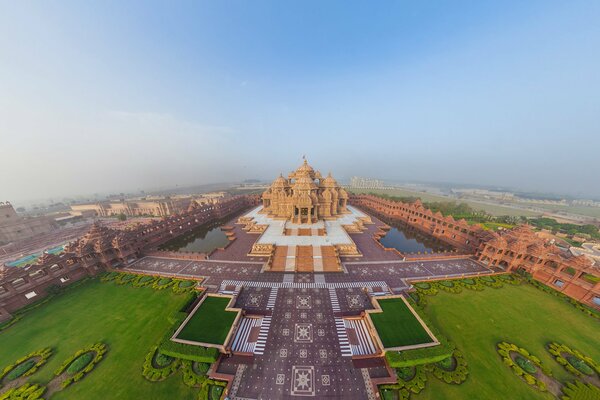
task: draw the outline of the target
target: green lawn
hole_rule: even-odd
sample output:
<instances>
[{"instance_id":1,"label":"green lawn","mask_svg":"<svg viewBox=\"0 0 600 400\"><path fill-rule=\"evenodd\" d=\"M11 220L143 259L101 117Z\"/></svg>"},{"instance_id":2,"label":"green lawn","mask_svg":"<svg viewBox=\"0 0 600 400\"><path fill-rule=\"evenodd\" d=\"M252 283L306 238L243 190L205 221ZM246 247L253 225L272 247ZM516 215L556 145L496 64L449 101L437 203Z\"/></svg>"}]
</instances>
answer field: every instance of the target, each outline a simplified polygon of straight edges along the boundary
<instances>
[{"instance_id":1,"label":"green lawn","mask_svg":"<svg viewBox=\"0 0 600 400\"><path fill-rule=\"evenodd\" d=\"M392 299L384 299L378 300L383 312L371 314L371 318L381 340L383 345L387 348L414 345L432 342L431 338L400 297Z\"/></svg>"},{"instance_id":2,"label":"green lawn","mask_svg":"<svg viewBox=\"0 0 600 400\"><path fill-rule=\"evenodd\" d=\"M464 291L459 294L441 292L435 296L427 296L426 312L431 322L463 352L467 360L470 374L466 382L461 385L448 385L430 376L423 393L410 398L421 399L552 399L553 397L535 390L521 380L503 364L495 349L496 343L500 341L512 342L526 349L541 359L542 363L550 367L555 377L562 381L575 379L550 357L544 345L551 341L563 343L578 350L600 362L600 323L579 311L561 299L545 293L529 285L518 286L508 285L500 289L487 288L480 292Z\"/></svg>"},{"instance_id":3,"label":"green lawn","mask_svg":"<svg viewBox=\"0 0 600 400\"><path fill-rule=\"evenodd\" d=\"M221 345L223 344L237 315L237 312L228 311L224 311L231 299L223 297L207 297L193 315L176 338L186 340Z\"/></svg>"},{"instance_id":4,"label":"green lawn","mask_svg":"<svg viewBox=\"0 0 600 400\"><path fill-rule=\"evenodd\" d=\"M52 396L52 400L69 399L150 399L163 398L196 399L198 390L185 386L179 373L162 382L152 383L144 379L141 374L144 358L151 346L157 342L171 325L167 317L182 307L188 298L184 295L177 295L169 291L158 291L148 288L137 288L93 281L75 288L26 314L22 320L0 334L0 369L31 352L49 346L54 352L47 364L29 378L30 382L45 384L50 381L55 370L69 357L79 349L97 342L105 342L109 349L105 357L92 372L81 381Z\"/></svg>"}]
</instances>

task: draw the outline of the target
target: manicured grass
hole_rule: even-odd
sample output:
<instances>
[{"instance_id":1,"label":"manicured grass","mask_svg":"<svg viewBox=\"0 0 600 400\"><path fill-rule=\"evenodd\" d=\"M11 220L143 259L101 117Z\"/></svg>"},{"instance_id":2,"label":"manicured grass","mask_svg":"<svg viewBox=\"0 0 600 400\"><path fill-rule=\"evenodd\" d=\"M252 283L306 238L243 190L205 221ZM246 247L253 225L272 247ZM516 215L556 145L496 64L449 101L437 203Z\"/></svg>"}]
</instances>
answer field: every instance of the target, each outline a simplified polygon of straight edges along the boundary
<instances>
[{"instance_id":1,"label":"manicured grass","mask_svg":"<svg viewBox=\"0 0 600 400\"><path fill-rule=\"evenodd\" d=\"M371 314L371 318L382 342L386 348L414 345L417 344L429 343L433 341L425 330L409 309L401 298L378 300L383 312Z\"/></svg>"},{"instance_id":2,"label":"manicured grass","mask_svg":"<svg viewBox=\"0 0 600 400\"><path fill-rule=\"evenodd\" d=\"M178 335L178 339L221 345L223 344L236 317L237 313L230 311L224 311L230 300L231 299L223 297L207 297L193 315Z\"/></svg>"},{"instance_id":3,"label":"manicured grass","mask_svg":"<svg viewBox=\"0 0 600 400\"><path fill-rule=\"evenodd\" d=\"M530 353L540 358L543 364L551 368L553 375L563 382L576 379L557 363L544 347L548 342L555 341L577 349L596 360L600 360L600 348L597 341L600 336L600 324L562 300L528 285L506 285L500 289L487 288L479 292L467 291L457 294L441 292L436 295L427 297L426 313L433 324L463 352L469 365L469 378L461 385L449 385L434 379L429 380L424 391L413 397L417 399L493 399L499 398L522 399L554 399L551 395L540 392L525 383L503 364L495 349L496 343L503 341L512 342L527 349Z\"/></svg>"},{"instance_id":4,"label":"manicured grass","mask_svg":"<svg viewBox=\"0 0 600 400\"><path fill-rule=\"evenodd\" d=\"M52 396L52 400L69 399L152 399L163 398L196 399L198 390L184 386L180 373L163 382L151 383L142 377L141 371L145 356L149 350L171 326L168 317L182 307L188 298L184 295L177 295L169 291L157 291L150 288L137 288L93 281L74 288L24 315L23 319L0 334L0 369L31 352L48 346L53 348L54 353L47 363L28 379L30 383L47 384L60 365L77 351L93 343L102 342L107 344L109 349L103 361L81 381Z\"/></svg>"}]
</instances>

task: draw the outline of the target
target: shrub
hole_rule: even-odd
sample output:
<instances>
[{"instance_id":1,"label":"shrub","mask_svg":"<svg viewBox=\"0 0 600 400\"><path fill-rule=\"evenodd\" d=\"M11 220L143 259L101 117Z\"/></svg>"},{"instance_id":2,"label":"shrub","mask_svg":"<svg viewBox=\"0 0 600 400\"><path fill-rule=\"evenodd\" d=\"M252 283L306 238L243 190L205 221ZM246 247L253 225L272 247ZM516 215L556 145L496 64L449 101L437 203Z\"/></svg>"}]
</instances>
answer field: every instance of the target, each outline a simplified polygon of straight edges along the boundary
<instances>
[{"instance_id":1,"label":"shrub","mask_svg":"<svg viewBox=\"0 0 600 400\"><path fill-rule=\"evenodd\" d=\"M176 372L181 365L180 360L171 358L160 353L157 346L153 346L146 356L142 368L142 375L148 380L153 382L162 381ZM168 357L171 361L167 363L167 358L162 358L161 361L164 365L160 365L158 359L160 356L164 357Z\"/></svg>"},{"instance_id":2,"label":"shrub","mask_svg":"<svg viewBox=\"0 0 600 400\"><path fill-rule=\"evenodd\" d=\"M152 284L152 288L159 290L165 289L173 284L173 280L170 278L161 278Z\"/></svg>"},{"instance_id":3,"label":"shrub","mask_svg":"<svg viewBox=\"0 0 600 400\"><path fill-rule=\"evenodd\" d=\"M429 364L424 367L426 371L430 372L437 378L449 384L461 384L468 378L468 366L466 360L461 352L457 350L455 350L451 357L449 357L439 362Z\"/></svg>"},{"instance_id":4,"label":"shrub","mask_svg":"<svg viewBox=\"0 0 600 400\"><path fill-rule=\"evenodd\" d=\"M36 372L39 368L45 364L52 353L51 348L47 348L35 351L17 360L12 364L3 369L0 373L0 381L6 377L7 380L13 380L22 376L29 376Z\"/></svg>"},{"instance_id":5,"label":"shrub","mask_svg":"<svg viewBox=\"0 0 600 400\"><path fill-rule=\"evenodd\" d=\"M0 400L33 400L42 399L42 396L46 389L46 386L41 386L34 384L25 383L25 384L16 388L13 388L0 395Z\"/></svg>"},{"instance_id":6,"label":"shrub","mask_svg":"<svg viewBox=\"0 0 600 400\"><path fill-rule=\"evenodd\" d=\"M66 370L67 374L73 375L74 374L81 371L82 370L89 364L94 357L94 355L92 352L88 352L83 354L77 358L70 364Z\"/></svg>"},{"instance_id":7,"label":"shrub","mask_svg":"<svg viewBox=\"0 0 600 400\"><path fill-rule=\"evenodd\" d=\"M133 286L138 287L144 287L153 284L157 279L157 277L145 275L139 275L133 282Z\"/></svg>"},{"instance_id":8,"label":"shrub","mask_svg":"<svg viewBox=\"0 0 600 400\"><path fill-rule=\"evenodd\" d=\"M548 344L547 349L552 356L554 356L556 362L563 366L568 371L574 375L579 376L587 375L591 376L595 374L600 376L600 365L595 362L592 358L586 356L577 350L572 349L565 345L554 342Z\"/></svg>"},{"instance_id":9,"label":"shrub","mask_svg":"<svg viewBox=\"0 0 600 400\"><path fill-rule=\"evenodd\" d=\"M573 383L568 383L562 389L565 396L562 397L563 400L585 400L600 399L600 388L597 387L591 384L586 384L580 381L576 381Z\"/></svg>"},{"instance_id":10,"label":"shrub","mask_svg":"<svg viewBox=\"0 0 600 400\"><path fill-rule=\"evenodd\" d=\"M415 375L415 368L413 367L400 367L402 368L397 368L396 371L398 378L403 379L401 380L407 381L411 380Z\"/></svg>"},{"instance_id":11,"label":"shrub","mask_svg":"<svg viewBox=\"0 0 600 400\"><path fill-rule=\"evenodd\" d=\"M541 391L547 391L546 385L532 374L536 373L538 368L546 375L550 377L552 375L550 370L541 364L539 358L532 356L526 349L521 348L514 344L505 342L501 342L497 344L497 352L502 358L504 364L511 368L516 375L521 377L528 384L537 388ZM514 363L511 357L511 352L516 353Z\"/></svg>"},{"instance_id":12,"label":"shrub","mask_svg":"<svg viewBox=\"0 0 600 400\"><path fill-rule=\"evenodd\" d=\"M16 379L20 377L26 372L29 370L36 364L34 360L30 359L13 368L7 375L6 373L5 379L9 381Z\"/></svg>"},{"instance_id":13,"label":"shrub","mask_svg":"<svg viewBox=\"0 0 600 400\"><path fill-rule=\"evenodd\" d=\"M516 364L526 372L529 374L535 374L537 370L533 362L521 356L516 356L515 359Z\"/></svg>"},{"instance_id":14,"label":"shrub","mask_svg":"<svg viewBox=\"0 0 600 400\"><path fill-rule=\"evenodd\" d=\"M62 382L61 385L63 389L67 387L73 383L77 382L94 369L96 364L102 360L107 350L106 344L102 343L97 343L77 351L74 355L70 357L54 372L57 377L65 373L66 377ZM84 364L85 356L86 354L90 354L92 358ZM76 363L76 366L71 366Z\"/></svg>"}]
</instances>

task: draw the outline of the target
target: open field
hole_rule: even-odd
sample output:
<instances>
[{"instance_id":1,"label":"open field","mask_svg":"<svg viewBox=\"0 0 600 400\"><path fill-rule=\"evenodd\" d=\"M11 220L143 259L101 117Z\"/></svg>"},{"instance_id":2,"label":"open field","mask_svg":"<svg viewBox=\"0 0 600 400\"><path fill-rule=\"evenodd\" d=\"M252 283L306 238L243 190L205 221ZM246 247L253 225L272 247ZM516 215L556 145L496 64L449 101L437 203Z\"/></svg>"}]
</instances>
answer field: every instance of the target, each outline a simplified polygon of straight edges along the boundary
<instances>
[{"instance_id":1,"label":"open field","mask_svg":"<svg viewBox=\"0 0 600 400\"><path fill-rule=\"evenodd\" d=\"M162 336L171 325L167 317L180 309L186 302L187 296L174 294L170 291L159 291L148 288L136 288L129 286L119 286L113 283L101 283L96 280L71 289L48 303L27 313L22 320L0 334L0 369L31 352L46 347L52 347L54 353L47 364L29 378L29 382L45 384L50 381L55 370L69 357L83 347L98 342L105 342L109 351L95 369L81 381L53 395L51 399L141 399L164 398L193 399L197 397L198 390L183 385L181 374L177 374L159 383L151 383L142 377L142 365L149 350Z\"/></svg>"},{"instance_id":2,"label":"open field","mask_svg":"<svg viewBox=\"0 0 600 400\"><path fill-rule=\"evenodd\" d=\"M378 301L384 313L375 313L371 314L371 318L376 329L383 344L387 348L413 345L433 342L432 339L406 305L403 300L399 298L393 299L382 299Z\"/></svg>"},{"instance_id":3,"label":"open field","mask_svg":"<svg viewBox=\"0 0 600 400\"><path fill-rule=\"evenodd\" d=\"M517 286L507 285L500 289L487 288L480 292L464 291L459 294L441 292L435 296L428 296L426 311L431 322L463 352L468 363L469 377L462 385L448 385L431 376L425 388L419 395L410 396L416 399L493 399L501 398L522 399L553 399L551 395L541 393L525 383L503 364L495 349L496 343L502 341L512 342L528 350L550 368L557 379L562 382L575 379L555 362L545 348L547 342L556 341L577 349L600 362L600 323L582 313L564 301L528 285Z\"/></svg>"},{"instance_id":4,"label":"open field","mask_svg":"<svg viewBox=\"0 0 600 400\"><path fill-rule=\"evenodd\" d=\"M224 311L231 299L222 297L207 297L186 324L177 337L178 339L222 345L223 344L238 313L230 311Z\"/></svg>"},{"instance_id":5,"label":"open field","mask_svg":"<svg viewBox=\"0 0 600 400\"><path fill-rule=\"evenodd\" d=\"M494 205L468 200L457 199L444 196L415 191L404 189L396 189L351 189L351 192L359 194L366 193L386 194L390 196L409 197L418 197L424 202L439 202L454 201L460 203L465 203L476 210L482 210L487 212L492 215L497 216L509 215L510 216L524 216L529 217L540 216L541 213L532 211L501 206L502 205Z\"/></svg>"}]
</instances>

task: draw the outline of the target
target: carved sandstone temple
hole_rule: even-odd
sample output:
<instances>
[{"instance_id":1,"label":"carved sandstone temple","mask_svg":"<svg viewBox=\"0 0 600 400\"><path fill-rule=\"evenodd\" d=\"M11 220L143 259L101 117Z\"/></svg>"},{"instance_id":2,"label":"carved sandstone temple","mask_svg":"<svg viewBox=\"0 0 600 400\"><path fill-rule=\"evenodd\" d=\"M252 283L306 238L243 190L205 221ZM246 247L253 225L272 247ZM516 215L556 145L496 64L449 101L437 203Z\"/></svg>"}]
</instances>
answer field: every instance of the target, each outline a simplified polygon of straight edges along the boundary
<instances>
[{"instance_id":1,"label":"carved sandstone temple","mask_svg":"<svg viewBox=\"0 0 600 400\"><path fill-rule=\"evenodd\" d=\"M330 174L324 179L320 172L314 170L305 159L303 163L295 172L290 173L287 179L280 175L262 195L264 212L276 219L288 219L299 224L316 222L320 219L334 219L343 214L348 213L347 207L348 195L346 191L338 185L337 181Z\"/></svg>"},{"instance_id":2,"label":"carved sandstone temple","mask_svg":"<svg viewBox=\"0 0 600 400\"><path fill-rule=\"evenodd\" d=\"M367 215L348 205L349 195L330 174L324 177L304 160L303 164L289 175L287 179L280 175L262 195L262 205L240 218L238 222L245 225L246 232L260 235L254 244L249 256L268 257L266 270L281 272L338 272L342 270L340 256L361 256L356 245L348 233L363 232L365 223L372 223Z\"/></svg>"}]
</instances>

